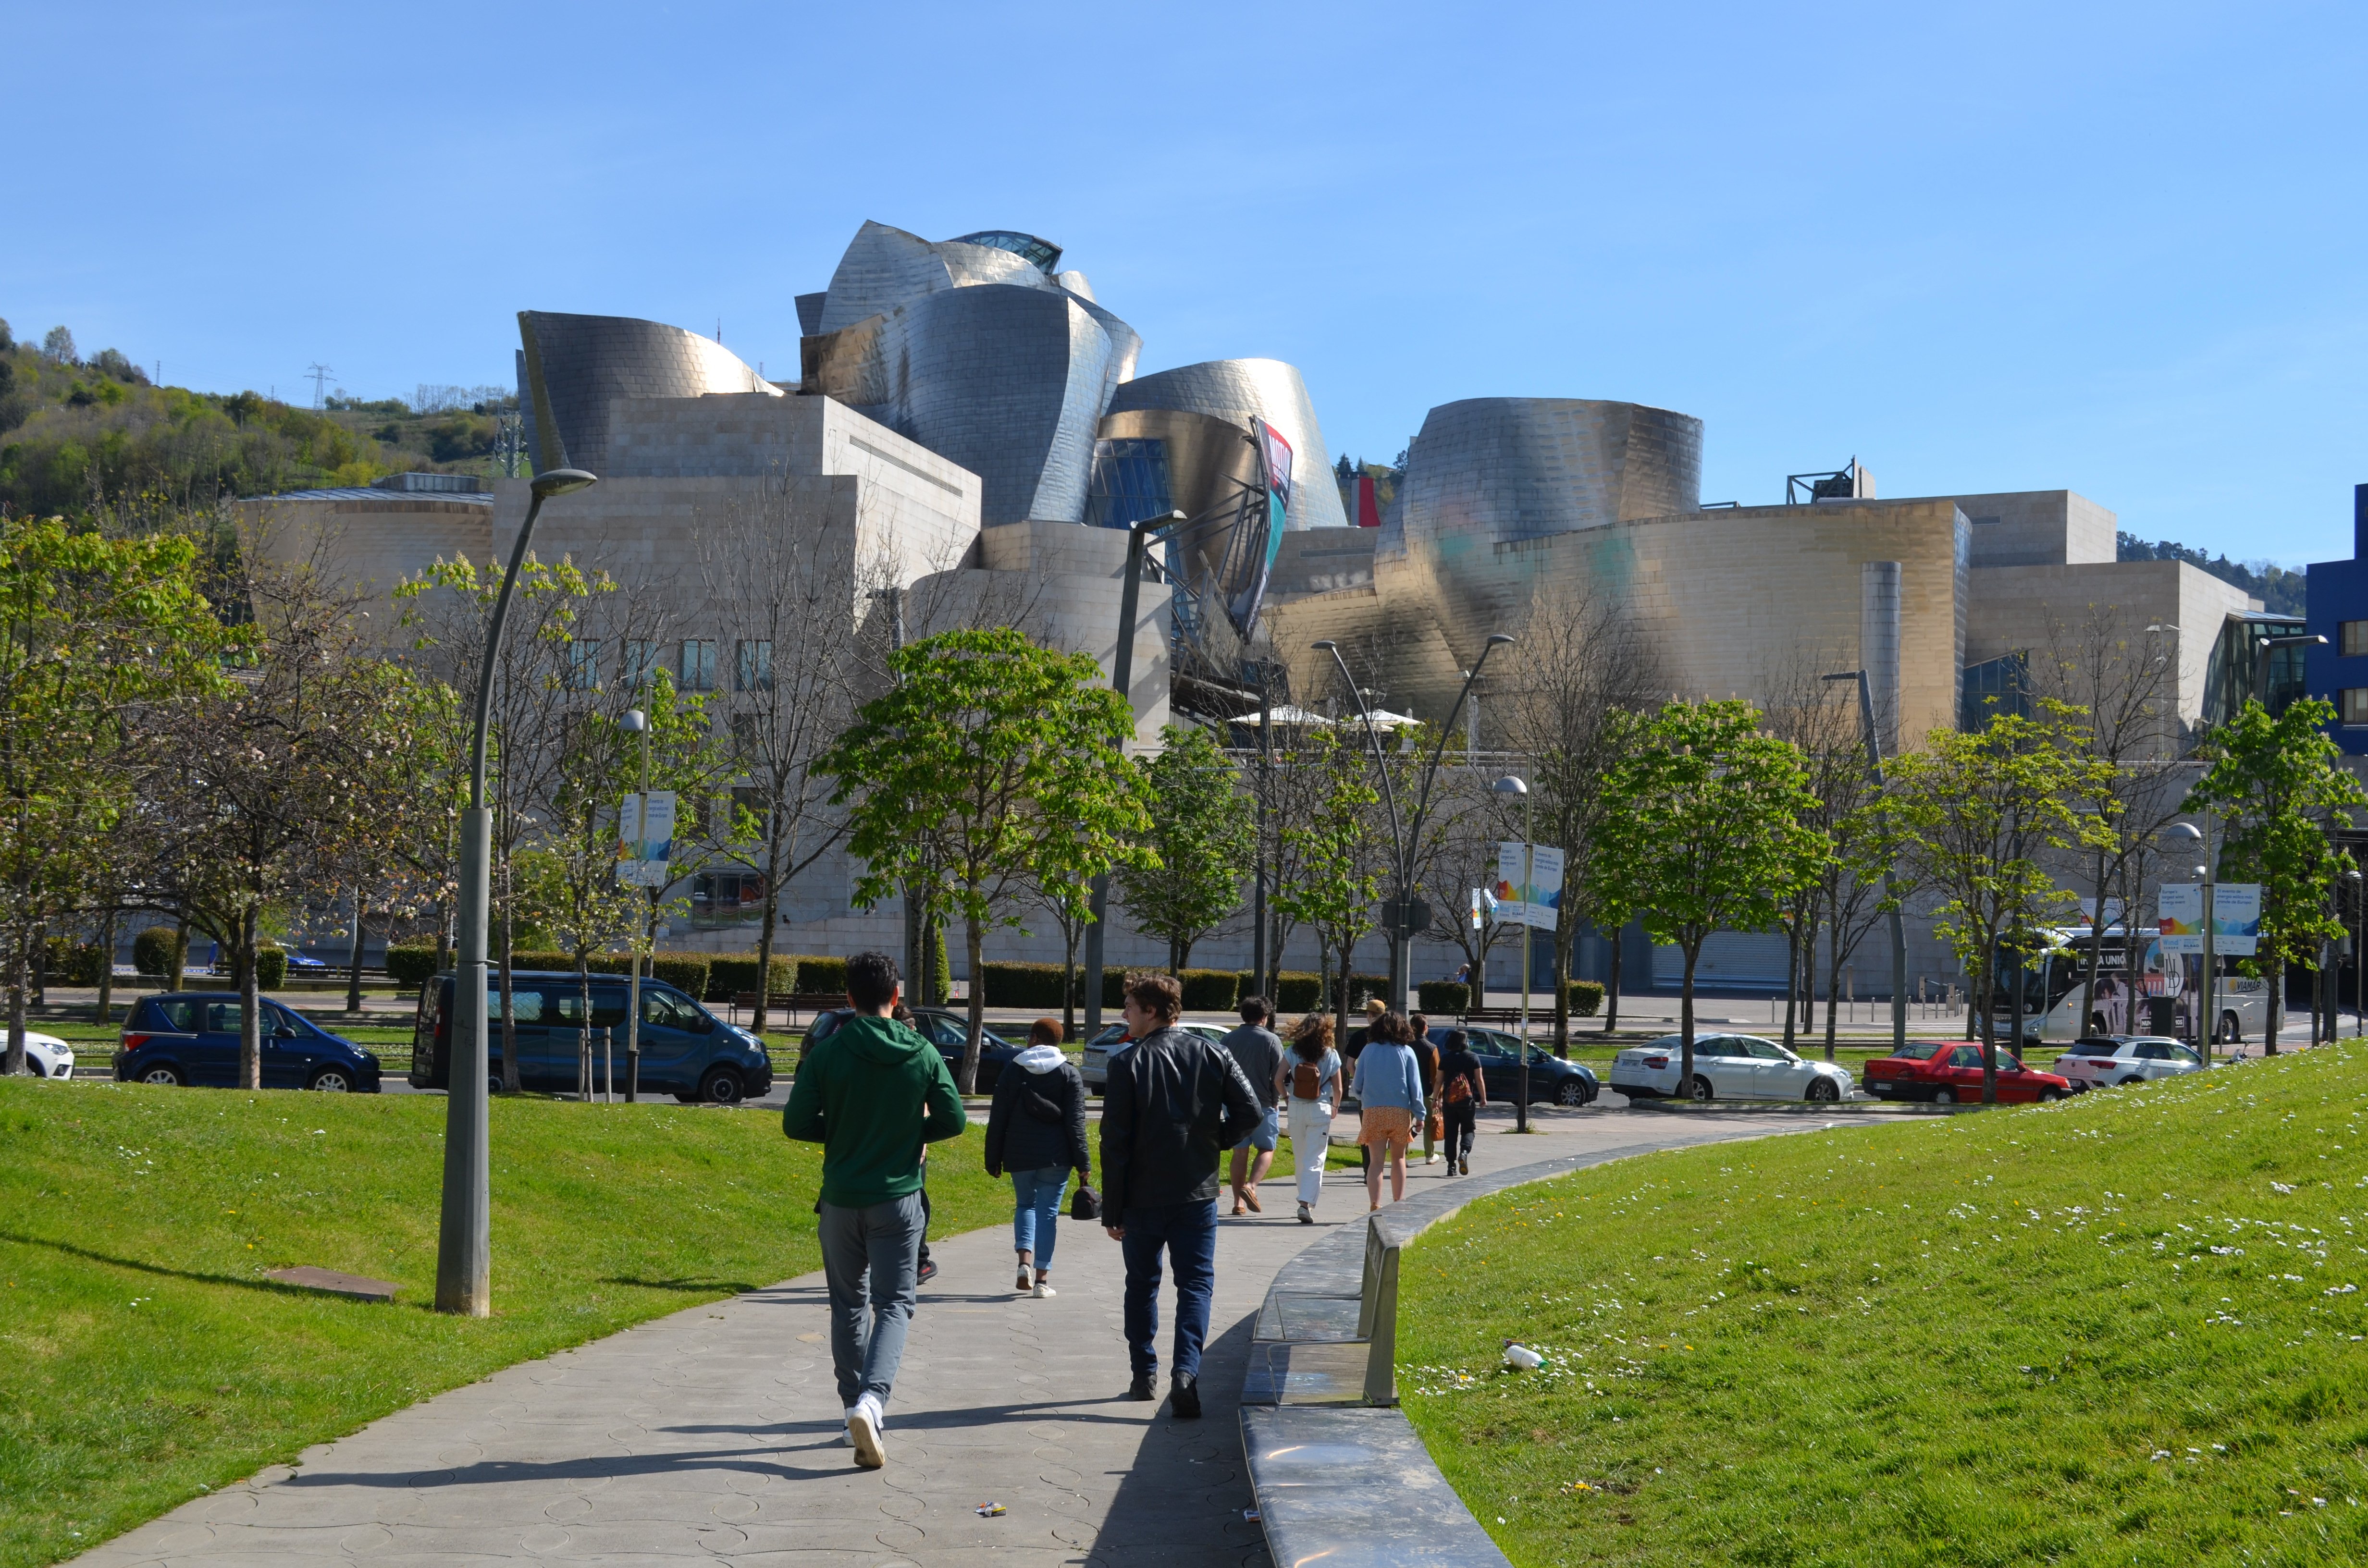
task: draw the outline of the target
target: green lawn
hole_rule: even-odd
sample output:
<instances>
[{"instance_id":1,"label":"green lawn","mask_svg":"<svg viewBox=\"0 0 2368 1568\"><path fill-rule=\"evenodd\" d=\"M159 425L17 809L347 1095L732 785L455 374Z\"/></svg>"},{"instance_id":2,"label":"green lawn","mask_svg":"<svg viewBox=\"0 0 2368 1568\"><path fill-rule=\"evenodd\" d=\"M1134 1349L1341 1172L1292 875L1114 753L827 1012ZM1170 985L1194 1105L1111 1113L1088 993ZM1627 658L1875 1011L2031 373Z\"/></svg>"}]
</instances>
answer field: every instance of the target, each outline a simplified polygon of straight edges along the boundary
<instances>
[{"instance_id":1,"label":"green lawn","mask_svg":"<svg viewBox=\"0 0 2368 1568\"><path fill-rule=\"evenodd\" d=\"M1483 1200L1423 1237L1406 1258L1399 1377L1406 1410L1450 1480L1516 1563L2000 1564L2358 1563L2368 1551L2368 1047L2357 1041L2146 1088L2094 1093L2058 1105L1804 1134L1633 1160ZM1502 1340L1517 1337L1547 1355L1540 1372L1499 1371Z\"/></svg>"},{"instance_id":2,"label":"green lawn","mask_svg":"<svg viewBox=\"0 0 2368 1568\"><path fill-rule=\"evenodd\" d=\"M0 1080L0 1565L46 1563L423 1397L655 1316L817 1268L812 1205L820 1149L783 1140L776 1115L656 1104L608 1108L507 1096L493 1101L495 1317L466 1321L428 1311L433 1293L443 1098L195 1090ZM976 1129L932 1154L936 1235L1008 1221L1009 1186L983 1176ZM309 1263L400 1282L393 1306L345 1301L263 1281L267 1269Z\"/></svg>"}]
</instances>

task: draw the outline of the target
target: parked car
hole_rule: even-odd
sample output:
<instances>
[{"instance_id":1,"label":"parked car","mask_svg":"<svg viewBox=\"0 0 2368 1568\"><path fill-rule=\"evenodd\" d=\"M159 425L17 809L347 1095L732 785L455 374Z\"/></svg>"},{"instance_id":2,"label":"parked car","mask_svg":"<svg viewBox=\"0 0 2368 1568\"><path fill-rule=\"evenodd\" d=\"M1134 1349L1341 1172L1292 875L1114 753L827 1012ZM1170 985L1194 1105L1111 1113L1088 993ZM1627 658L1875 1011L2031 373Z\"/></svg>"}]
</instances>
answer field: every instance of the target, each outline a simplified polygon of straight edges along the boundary
<instances>
[{"instance_id":1,"label":"parked car","mask_svg":"<svg viewBox=\"0 0 2368 1568\"><path fill-rule=\"evenodd\" d=\"M1864 1088L1880 1098L1927 1101L1942 1104L1980 1102L1982 1091L1983 1054L1981 1046L1965 1041L1910 1041L1891 1055L1870 1060L1864 1066ZM2066 1077L2030 1069L2002 1045L1997 1051L1997 1095L2001 1103L2060 1100L2072 1088Z\"/></svg>"},{"instance_id":2,"label":"parked car","mask_svg":"<svg viewBox=\"0 0 2368 1568\"><path fill-rule=\"evenodd\" d=\"M120 1081L174 1085L237 1086L243 1006L237 993L176 993L143 996L127 1015L113 1060L113 1076ZM263 1087L375 1093L381 1089L381 1069L374 1056L347 1040L321 1028L282 1005L267 999L260 1003L261 1069Z\"/></svg>"},{"instance_id":3,"label":"parked car","mask_svg":"<svg viewBox=\"0 0 2368 1568\"><path fill-rule=\"evenodd\" d=\"M61 1038L28 1029L24 1036L27 1063L33 1075L48 1078L72 1078L74 1071L74 1054L70 1045Z\"/></svg>"},{"instance_id":4,"label":"parked car","mask_svg":"<svg viewBox=\"0 0 2368 1568\"><path fill-rule=\"evenodd\" d=\"M1134 1041L1124 1022L1108 1026L1085 1045L1079 1072L1090 1092L1099 1093L1106 1087L1108 1061ZM1177 1026L1187 1031L1221 1044L1229 1029L1212 1025L1187 1023Z\"/></svg>"},{"instance_id":5,"label":"parked car","mask_svg":"<svg viewBox=\"0 0 2368 1568\"><path fill-rule=\"evenodd\" d=\"M663 982L644 978L641 985L638 1089L644 1094L672 1093L678 1100L729 1105L768 1093L774 1077L770 1061L755 1034L719 1019L687 994ZM585 1019L578 979L572 971L513 971L512 1017L522 1087L571 1093L578 1087L578 1048ZM449 1088L454 976L448 972L422 988L417 1008L409 1083L420 1088ZM603 1070L614 1072L617 1093L625 1089L628 983L622 976L592 976L588 1027L611 1030L607 1054L594 1044L595 1085L604 1084ZM499 1085L504 1063L498 991L489 984L489 1081Z\"/></svg>"},{"instance_id":6,"label":"parked car","mask_svg":"<svg viewBox=\"0 0 2368 1568\"><path fill-rule=\"evenodd\" d=\"M2087 1092L2089 1088L2136 1084L2205 1071L2208 1065L2195 1049L2169 1037L2121 1035L2083 1039L2053 1062L2054 1071L2066 1080L2073 1092Z\"/></svg>"},{"instance_id":7,"label":"parked car","mask_svg":"<svg viewBox=\"0 0 2368 1568\"><path fill-rule=\"evenodd\" d=\"M1759 1037L1727 1034L1697 1035L1694 1046L1694 1078L1690 1085L1679 1083L1683 1074L1682 1036L1674 1034L1618 1052L1611 1071L1611 1088L1633 1099L1685 1097L1700 1103L1720 1098L1834 1102L1850 1097L1853 1086L1848 1071L1838 1064L1804 1058L1777 1042Z\"/></svg>"},{"instance_id":8,"label":"parked car","mask_svg":"<svg viewBox=\"0 0 2368 1568\"><path fill-rule=\"evenodd\" d=\"M1529 1045L1529 1101L1577 1108L1595 1102L1602 1087L1593 1070L1585 1064L1558 1058L1546 1047L1533 1040ZM1512 1103L1518 1095L1521 1041L1513 1034L1484 1028L1465 1028L1473 1051L1481 1065L1491 1102ZM1444 1051L1446 1035L1458 1025L1431 1025L1427 1034L1433 1048Z\"/></svg>"},{"instance_id":9,"label":"parked car","mask_svg":"<svg viewBox=\"0 0 2368 1568\"><path fill-rule=\"evenodd\" d=\"M958 1080L968 1040L968 1015L947 1008L927 1007L913 1010L912 1025L937 1047ZM975 1088L980 1094L990 1093L1003 1066L1026 1048L1024 1033L1016 1040L991 1025L986 1027ZM853 1012L848 1008L837 1008L817 1015L805 1035L808 1047L827 1039Z\"/></svg>"}]
</instances>

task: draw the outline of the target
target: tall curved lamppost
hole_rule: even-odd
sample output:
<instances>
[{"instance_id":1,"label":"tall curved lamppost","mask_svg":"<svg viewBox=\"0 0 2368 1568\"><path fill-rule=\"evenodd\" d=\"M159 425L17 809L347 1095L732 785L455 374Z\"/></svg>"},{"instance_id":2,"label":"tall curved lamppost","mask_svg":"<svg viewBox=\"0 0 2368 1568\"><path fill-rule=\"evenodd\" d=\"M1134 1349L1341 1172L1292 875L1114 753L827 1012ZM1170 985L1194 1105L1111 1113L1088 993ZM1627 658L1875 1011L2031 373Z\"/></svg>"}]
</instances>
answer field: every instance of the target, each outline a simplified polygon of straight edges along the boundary
<instances>
[{"instance_id":1,"label":"tall curved lamppost","mask_svg":"<svg viewBox=\"0 0 2368 1568\"><path fill-rule=\"evenodd\" d=\"M491 813L485 803L490 692L516 579L544 502L597 483L597 475L579 470L557 467L533 477L529 507L514 544L493 610L474 700L470 804L461 816L460 841L459 944L454 982L454 1015L448 1070L448 1104L436 1298L437 1311L479 1317L490 1315L488 1062L486 986Z\"/></svg>"},{"instance_id":2,"label":"tall curved lamppost","mask_svg":"<svg viewBox=\"0 0 2368 1568\"><path fill-rule=\"evenodd\" d=\"M1507 633L1490 633L1440 728L1440 735L1420 781L1411 816L1401 822L1396 797L1370 710L1335 641L1326 640L1310 644L1314 651L1329 653L1357 702L1380 778L1392 825L1394 896L1384 905L1384 926L1393 937L1390 984L1392 1007L1405 1007L1411 986L1411 942L1415 935L1414 858L1447 739L1490 653L1499 645L1509 645L1516 640Z\"/></svg>"}]
</instances>

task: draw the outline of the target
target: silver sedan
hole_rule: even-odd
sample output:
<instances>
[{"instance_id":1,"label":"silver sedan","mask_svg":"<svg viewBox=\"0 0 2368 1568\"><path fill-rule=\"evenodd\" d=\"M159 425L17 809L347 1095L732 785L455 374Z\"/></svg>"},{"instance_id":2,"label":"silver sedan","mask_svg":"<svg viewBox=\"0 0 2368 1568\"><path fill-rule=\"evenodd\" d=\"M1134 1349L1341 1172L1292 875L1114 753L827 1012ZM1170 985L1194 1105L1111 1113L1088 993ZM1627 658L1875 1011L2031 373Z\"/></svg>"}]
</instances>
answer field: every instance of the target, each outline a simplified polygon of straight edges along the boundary
<instances>
[{"instance_id":1,"label":"silver sedan","mask_svg":"<svg viewBox=\"0 0 2368 1568\"><path fill-rule=\"evenodd\" d=\"M1632 1098L1750 1099L1835 1102L1853 1096L1850 1074L1838 1064L1804 1059L1774 1041L1756 1037L1724 1034L1698 1035L1694 1045L1694 1080L1682 1086L1682 1037L1674 1034L1618 1052L1608 1077L1611 1088Z\"/></svg>"}]
</instances>

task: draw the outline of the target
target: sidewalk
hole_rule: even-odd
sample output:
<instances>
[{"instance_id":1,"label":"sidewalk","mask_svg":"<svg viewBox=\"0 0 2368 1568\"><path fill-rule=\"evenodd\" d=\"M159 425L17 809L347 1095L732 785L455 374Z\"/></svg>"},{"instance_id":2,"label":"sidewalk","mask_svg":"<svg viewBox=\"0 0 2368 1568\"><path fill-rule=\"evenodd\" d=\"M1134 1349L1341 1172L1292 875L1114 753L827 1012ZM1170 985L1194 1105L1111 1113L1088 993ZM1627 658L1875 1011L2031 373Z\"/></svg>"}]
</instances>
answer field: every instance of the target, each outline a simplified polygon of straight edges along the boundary
<instances>
[{"instance_id":1,"label":"sidewalk","mask_svg":"<svg viewBox=\"0 0 2368 1568\"><path fill-rule=\"evenodd\" d=\"M359 1558L391 1563L714 1563L876 1568L890 1564L1265 1564L1269 1558L1243 1468L1236 1405L1254 1315L1277 1268L1307 1244L1364 1219L1363 1190L1354 1168L1329 1174L1315 1227L1295 1224L1290 1182L1267 1185L1265 1217L1223 1221L1201 1421L1172 1421L1165 1405L1126 1403L1120 1249L1096 1227L1064 1220L1049 1301L1013 1297L1008 1230L983 1231L936 1244L940 1275L922 1297L887 1422L888 1469L863 1472L840 1445L820 1275L686 1312L444 1394L155 1521L75 1560L97 1568L140 1564L313 1565ZM1474 1170L1495 1171L1592 1147L1679 1143L1805 1129L1798 1119L1685 1119L1595 1108L1539 1113L1540 1136L1505 1136L1510 1118L1483 1124ZM1442 1164L1410 1166L1410 1195L1453 1184ZM973 1511L994 1502L1008 1511L995 1518Z\"/></svg>"}]
</instances>

